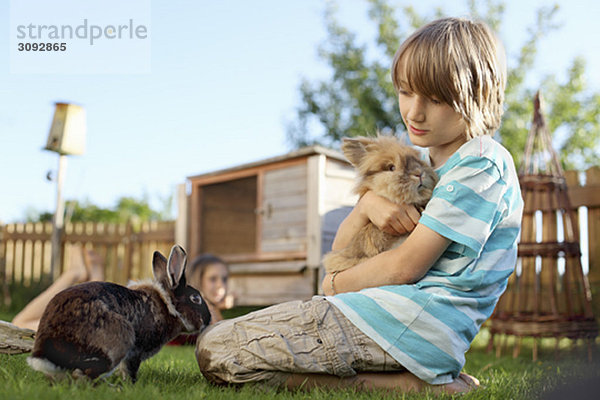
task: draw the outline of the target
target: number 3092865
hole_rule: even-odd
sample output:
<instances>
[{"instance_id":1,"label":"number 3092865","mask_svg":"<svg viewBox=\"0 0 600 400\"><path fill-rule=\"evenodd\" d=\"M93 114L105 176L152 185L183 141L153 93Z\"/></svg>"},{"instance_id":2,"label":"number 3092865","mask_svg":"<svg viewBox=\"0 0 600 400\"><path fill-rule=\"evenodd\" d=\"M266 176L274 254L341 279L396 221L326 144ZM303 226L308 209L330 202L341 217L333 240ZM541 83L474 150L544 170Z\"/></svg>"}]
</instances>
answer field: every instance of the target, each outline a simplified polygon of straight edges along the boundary
<instances>
[{"instance_id":1,"label":"number 3092865","mask_svg":"<svg viewBox=\"0 0 600 400\"><path fill-rule=\"evenodd\" d=\"M66 43L29 43L19 42L17 48L18 46L18 51L37 51L41 52L46 51L66 51L67 48Z\"/></svg>"}]
</instances>

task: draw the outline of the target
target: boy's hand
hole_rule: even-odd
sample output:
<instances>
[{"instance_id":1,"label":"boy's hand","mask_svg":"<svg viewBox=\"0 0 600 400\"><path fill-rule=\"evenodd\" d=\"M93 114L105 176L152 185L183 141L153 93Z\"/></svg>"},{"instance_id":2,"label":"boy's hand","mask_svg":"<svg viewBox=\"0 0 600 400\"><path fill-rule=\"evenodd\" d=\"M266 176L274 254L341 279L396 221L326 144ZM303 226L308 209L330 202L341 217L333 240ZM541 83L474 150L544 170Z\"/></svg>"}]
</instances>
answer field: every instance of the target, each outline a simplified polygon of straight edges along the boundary
<instances>
[{"instance_id":1,"label":"boy's hand","mask_svg":"<svg viewBox=\"0 0 600 400\"><path fill-rule=\"evenodd\" d=\"M392 202L369 191L360 200L358 204L362 215L369 219L377 227L384 232L395 235L402 235L410 232L416 227L421 215L419 211L415 206L403 204L399 205Z\"/></svg>"}]
</instances>

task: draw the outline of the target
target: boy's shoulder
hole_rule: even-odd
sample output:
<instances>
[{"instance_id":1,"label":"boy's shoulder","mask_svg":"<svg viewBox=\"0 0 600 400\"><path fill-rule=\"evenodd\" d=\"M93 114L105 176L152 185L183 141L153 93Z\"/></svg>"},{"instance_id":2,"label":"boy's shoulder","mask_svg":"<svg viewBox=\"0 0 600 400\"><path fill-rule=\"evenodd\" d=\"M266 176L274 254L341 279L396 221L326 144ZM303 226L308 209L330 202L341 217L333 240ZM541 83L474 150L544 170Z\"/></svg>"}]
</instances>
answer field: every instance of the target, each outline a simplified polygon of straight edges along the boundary
<instances>
[{"instance_id":1,"label":"boy's shoulder","mask_svg":"<svg viewBox=\"0 0 600 400\"><path fill-rule=\"evenodd\" d=\"M453 156L453 165L447 167L458 166L465 166L470 164L474 166L478 165L481 167L486 164L491 164L496 166L500 175L512 174L516 174L513 158L506 148L492 137L487 135L484 135L473 138L461 146Z\"/></svg>"},{"instance_id":2,"label":"boy's shoulder","mask_svg":"<svg viewBox=\"0 0 600 400\"><path fill-rule=\"evenodd\" d=\"M507 149L500 143L492 137L488 135L483 135L474 138L468 141L457 150L461 158L465 158L469 156L474 156L488 158L491 160L498 158L508 157L512 160L511 156Z\"/></svg>"}]
</instances>

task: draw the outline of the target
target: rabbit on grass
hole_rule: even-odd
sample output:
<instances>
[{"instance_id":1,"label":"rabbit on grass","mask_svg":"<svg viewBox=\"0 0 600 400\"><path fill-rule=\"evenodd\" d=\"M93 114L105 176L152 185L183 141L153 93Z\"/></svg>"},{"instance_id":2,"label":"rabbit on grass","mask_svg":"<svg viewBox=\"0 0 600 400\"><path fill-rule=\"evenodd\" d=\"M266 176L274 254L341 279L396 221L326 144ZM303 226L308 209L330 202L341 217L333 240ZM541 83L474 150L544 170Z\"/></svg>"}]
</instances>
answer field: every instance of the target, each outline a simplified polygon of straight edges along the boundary
<instances>
[{"instance_id":1,"label":"rabbit on grass","mask_svg":"<svg viewBox=\"0 0 600 400\"><path fill-rule=\"evenodd\" d=\"M158 352L163 345L183 331L192 332L201 330L209 324L210 314L206 304L197 290L187 285L185 277L186 253L180 246L173 246L168 260L159 252L154 252L152 264L154 279L133 283L127 287L107 282L88 282L71 287L57 294L49 303L42 316L31 356L26 360L33 369L43 372L51 378L59 379L70 375L75 378L86 377L92 379L109 375L119 366L124 377L136 381L140 363Z\"/></svg>"}]
</instances>

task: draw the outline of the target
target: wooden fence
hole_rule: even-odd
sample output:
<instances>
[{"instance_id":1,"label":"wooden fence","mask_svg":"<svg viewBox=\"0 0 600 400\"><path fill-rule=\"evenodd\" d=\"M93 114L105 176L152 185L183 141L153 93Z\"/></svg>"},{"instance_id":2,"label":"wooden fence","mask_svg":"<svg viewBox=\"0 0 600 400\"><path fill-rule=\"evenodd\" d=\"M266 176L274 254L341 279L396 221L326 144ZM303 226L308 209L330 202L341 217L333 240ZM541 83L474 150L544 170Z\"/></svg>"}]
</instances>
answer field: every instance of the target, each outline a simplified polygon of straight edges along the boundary
<instances>
[{"instance_id":1,"label":"wooden fence","mask_svg":"<svg viewBox=\"0 0 600 400\"><path fill-rule=\"evenodd\" d=\"M600 166L596 166L585 171L584 185L580 183L577 171L566 171L565 174L569 191L569 195L573 208L577 210L581 207L587 207L587 229L583 228L587 231L588 241L587 250L589 266L588 279L589 279L593 297L593 305L595 317L600 320ZM582 244L582 251L585 251Z\"/></svg>"},{"instance_id":2,"label":"wooden fence","mask_svg":"<svg viewBox=\"0 0 600 400\"><path fill-rule=\"evenodd\" d=\"M161 222L144 224L136 229L130 224L110 224L92 223L67 225L63 241L63 260L67 260L74 244L80 244L96 250L105 260L107 280L119 283L125 283L130 279L137 279L151 276L151 257L154 249L167 254L175 240L175 222ZM12 224L0 226L0 278L4 284L17 283L28 285L38 282L50 271L51 252L50 248L51 224ZM600 167L593 167L585 171L585 183L580 185L578 173L574 171L565 172L569 188L569 194L573 208L587 207L587 223L589 266L589 279L594 297L594 309L596 317L600 317Z\"/></svg>"},{"instance_id":3,"label":"wooden fence","mask_svg":"<svg viewBox=\"0 0 600 400\"><path fill-rule=\"evenodd\" d=\"M95 250L104 260L106 280L123 284L132 279L138 279L152 276L151 262L153 251L158 250L167 256L174 242L175 222L160 222L144 223L137 227L130 223L124 224L90 223L76 223L66 225L62 241L62 261L58 273L63 271L75 246L81 246ZM52 225L48 223L29 223L25 224L11 224L0 226L0 277L3 281L4 288L11 284L20 284L28 286L49 278L51 259L51 241Z\"/></svg>"}]
</instances>

